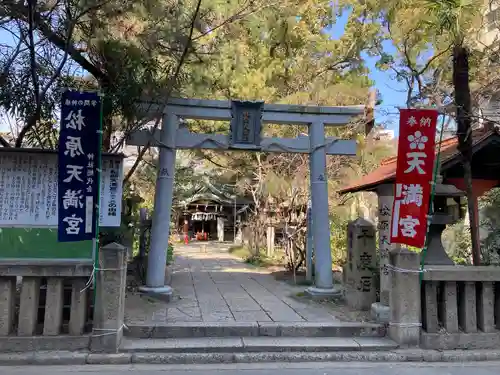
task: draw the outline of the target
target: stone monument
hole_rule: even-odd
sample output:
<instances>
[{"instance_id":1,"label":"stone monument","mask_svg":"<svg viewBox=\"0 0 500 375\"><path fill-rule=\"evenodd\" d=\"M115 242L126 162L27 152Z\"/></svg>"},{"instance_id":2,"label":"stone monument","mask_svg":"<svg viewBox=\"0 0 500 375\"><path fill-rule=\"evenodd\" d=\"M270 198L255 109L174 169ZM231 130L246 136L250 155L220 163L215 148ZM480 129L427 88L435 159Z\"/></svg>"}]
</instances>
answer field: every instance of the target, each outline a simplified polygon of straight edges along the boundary
<instances>
[{"instance_id":1,"label":"stone monument","mask_svg":"<svg viewBox=\"0 0 500 375\"><path fill-rule=\"evenodd\" d=\"M389 264L389 254L391 249L395 247L390 243L390 225L392 217L392 208L394 200L394 184L382 184L377 187L378 203L378 223L377 227L378 231L379 251L379 267L380 273L379 277L380 281L380 301L374 303L371 307L371 314L373 319L380 323L388 323L390 319L390 294L391 276L386 265Z\"/></svg>"},{"instance_id":2,"label":"stone monument","mask_svg":"<svg viewBox=\"0 0 500 375\"><path fill-rule=\"evenodd\" d=\"M345 279L346 283L345 291L347 304L354 309L363 310L370 310L372 303L376 302L376 287L375 283L376 267L376 246L375 242L376 238L374 225L369 221L362 218L358 218L348 224L348 250L348 262L345 268L346 275Z\"/></svg>"}]
</instances>

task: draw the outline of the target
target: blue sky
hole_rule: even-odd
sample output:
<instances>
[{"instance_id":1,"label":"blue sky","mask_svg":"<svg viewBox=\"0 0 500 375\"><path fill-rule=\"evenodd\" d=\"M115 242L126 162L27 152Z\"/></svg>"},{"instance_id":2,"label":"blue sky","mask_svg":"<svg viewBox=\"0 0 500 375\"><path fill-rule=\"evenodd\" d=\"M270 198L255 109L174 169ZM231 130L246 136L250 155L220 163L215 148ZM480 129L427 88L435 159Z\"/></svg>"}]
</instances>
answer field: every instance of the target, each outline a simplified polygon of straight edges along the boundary
<instances>
[{"instance_id":1,"label":"blue sky","mask_svg":"<svg viewBox=\"0 0 500 375\"><path fill-rule=\"evenodd\" d=\"M405 93L406 89L405 85L393 79L390 72L385 72L378 70L375 66L377 59L370 57L365 54L363 57L371 72L369 76L375 82L375 86L382 95L383 102L376 112L376 119L377 123L386 123L389 129L394 129L397 135L398 129L398 107L405 107ZM348 16L347 11L332 28L329 32L332 38L338 38L342 36ZM5 43L12 44L14 40L12 35L4 30L0 30L0 44ZM389 43L386 43L384 47L388 53L395 52L395 48ZM0 131L8 131L7 125L0 120Z\"/></svg>"},{"instance_id":2,"label":"blue sky","mask_svg":"<svg viewBox=\"0 0 500 375\"><path fill-rule=\"evenodd\" d=\"M6 31L2 29L1 31L0 29L0 44L8 44L10 45L14 43L14 41L12 35ZM8 129L8 124L5 122L0 118L0 132L3 132L10 131L9 127Z\"/></svg>"},{"instance_id":3,"label":"blue sky","mask_svg":"<svg viewBox=\"0 0 500 375\"><path fill-rule=\"evenodd\" d=\"M371 57L366 54L362 54L366 64L370 70L369 77L375 82L375 86L382 96L383 101L376 111L376 122L379 124L385 123L388 129L394 130L397 135L399 129L398 124L399 118L398 111L398 107L405 107L406 95L406 85L394 79L393 74L389 71L379 71L376 67L377 58ZM338 39L342 36L349 16L349 12L344 12L329 32L332 38ZM396 54L396 48L389 42L384 42L383 46L386 52L392 54Z\"/></svg>"},{"instance_id":4,"label":"blue sky","mask_svg":"<svg viewBox=\"0 0 500 375\"><path fill-rule=\"evenodd\" d=\"M391 72L383 72L375 68L376 59L368 56L364 56L366 63L371 70L370 77L375 83L375 86L381 94L383 102L378 108L376 112L376 121L379 123L385 123L388 129L394 129L397 135L398 132L398 124L399 118L398 111L398 107L406 107L406 91L407 89L405 84L397 81L391 76ZM392 49L396 50L393 46Z\"/></svg>"}]
</instances>

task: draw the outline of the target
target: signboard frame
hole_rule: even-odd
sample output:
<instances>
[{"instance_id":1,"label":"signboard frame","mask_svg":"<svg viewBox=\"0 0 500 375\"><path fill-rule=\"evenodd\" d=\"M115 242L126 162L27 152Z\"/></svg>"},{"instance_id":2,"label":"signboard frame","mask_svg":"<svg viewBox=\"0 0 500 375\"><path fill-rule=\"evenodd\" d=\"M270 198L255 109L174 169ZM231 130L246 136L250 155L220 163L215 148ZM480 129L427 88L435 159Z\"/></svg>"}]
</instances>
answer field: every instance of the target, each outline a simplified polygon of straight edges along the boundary
<instances>
[{"instance_id":1,"label":"signboard frame","mask_svg":"<svg viewBox=\"0 0 500 375\"><path fill-rule=\"evenodd\" d=\"M60 261L66 260L85 261L92 261L92 240L71 243L57 242L57 207L53 219L55 225L0 224L0 260L6 260L13 261L17 259L25 262L30 260L37 261L54 259ZM119 171L116 179L118 183L118 190L115 195L117 220L116 225L109 225L109 221L100 224L101 229L117 227L121 225L122 200L123 188L122 181L125 155L117 153L102 153L103 171L100 188L101 202L101 214L108 211L108 204L110 200L110 193L103 190L109 187L109 171L106 167L111 161L119 164ZM56 163L52 166L57 170L58 160L58 151L32 148L0 148L0 161L6 155L23 154L29 156L54 158ZM40 244L40 249L33 249L33 243ZM53 183L57 188L57 176L55 174ZM3 166L0 165L0 171ZM57 200L57 191L55 197ZM103 194L105 198L101 199Z\"/></svg>"},{"instance_id":2,"label":"signboard frame","mask_svg":"<svg viewBox=\"0 0 500 375\"><path fill-rule=\"evenodd\" d=\"M123 154L107 153L102 153L103 168L103 172L101 175L100 197L102 201L101 206L103 207L109 200L104 191L108 186L108 178L109 171L106 166L111 160L120 163L119 170L120 168L117 178L120 182L120 184L116 195L120 197L117 201L117 214L121 212L121 196L123 192L123 187L120 180L123 175L124 161L125 157ZM40 155L47 155L54 158L56 162L55 167L57 169L57 150L51 150L24 148L0 148L0 160L6 154L10 154L10 155L18 153L27 155L31 154L35 156ZM51 225L23 224L9 224L3 223L0 219L0 228L57 228L57 211L55 211L54 218L55 224ZM118 215L118 224L113 225L109 225L109 221L104 223L100 219L100 227L116 227L120 226L120 216ZM54 183L57 188L57 176L55 176ZM2 166L0 163L0 173ZM0 186L0 196L1 194L1 188Z\"/></svg>"},{"instance_id":3,"label":"signboard frame","mask_svg":"<svg viewBox=\"0 0 500 375\"><path fill-rule=\"evenodd\" d=\"M230 147L244 149L260 149L262 122L262 117L264 105L264 101L246 101L232 100L231 105L230 139Z\"/></svg>"}]
</instances>

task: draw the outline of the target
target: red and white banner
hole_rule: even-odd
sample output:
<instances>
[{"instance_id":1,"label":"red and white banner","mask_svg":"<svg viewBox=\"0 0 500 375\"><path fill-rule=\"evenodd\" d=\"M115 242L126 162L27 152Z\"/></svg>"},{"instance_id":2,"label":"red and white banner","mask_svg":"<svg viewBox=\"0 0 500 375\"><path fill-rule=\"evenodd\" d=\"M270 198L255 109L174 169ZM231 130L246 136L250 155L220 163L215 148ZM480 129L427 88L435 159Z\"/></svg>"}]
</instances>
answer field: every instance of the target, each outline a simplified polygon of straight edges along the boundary
<instances>
[{"instance_id":1,"label":"red and white banner","mask_svg":"<svg viewBox=\"0 0 500 375\"><path fill-rule=\"evenodd\" d=\"M435 157L435 141L438 112L433 110L409 109L401 109L400 114L400 125L398 147L396 179L391 229L391 243L398 243L420 248L424 246L427 229L427 218L429 207Z\"/></svg>"}]
</instances>

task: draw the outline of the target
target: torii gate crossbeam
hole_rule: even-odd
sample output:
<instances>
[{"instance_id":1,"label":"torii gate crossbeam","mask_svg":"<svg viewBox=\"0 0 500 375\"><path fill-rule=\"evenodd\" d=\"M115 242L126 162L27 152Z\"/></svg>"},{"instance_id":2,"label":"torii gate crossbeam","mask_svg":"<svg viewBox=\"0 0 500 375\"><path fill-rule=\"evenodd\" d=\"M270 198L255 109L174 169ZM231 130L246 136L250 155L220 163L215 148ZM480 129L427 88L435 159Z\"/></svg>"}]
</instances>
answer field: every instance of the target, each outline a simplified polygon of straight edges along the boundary
<instances>
[{"instance_id":1,"label":"torii gate crossbeam","mask_svg":"<svg viewBox=\"0 0 500 375\"><path fill-rule=\"evenodd\" d=\"M325 126L343 126L364 113L364 106L336 107L303 106L276 104L264 104L260 102L221 101L189 99L171 99L166 106L148 103L141 103L143 108L147 108L146 115L163 115L162 127L153 134L148 128L131 134L127 140L127 145L146 146L149 142L152 146L160 147L158 172L152 221L151 244L149 252L146 284L142 291L158 294L171 294L171 288L164 285L166 254L169 238L169 227L172 204L176 149L200 149L241 150L261 152L306 153L310 154L310 180L311 186L313 246L315 250L315 285L305 290L313 295L331 296L340 294L333 284L328 203L328 183L326 171L326 155L338 155L355 156L356 152L356 141L325 138ZM217 134L195 134L180 126L180 118L231 121L231 132L230 136ZM295 138L261 138L261 123L308 125L308 135Z\"/></svg>"}]
</instances>

